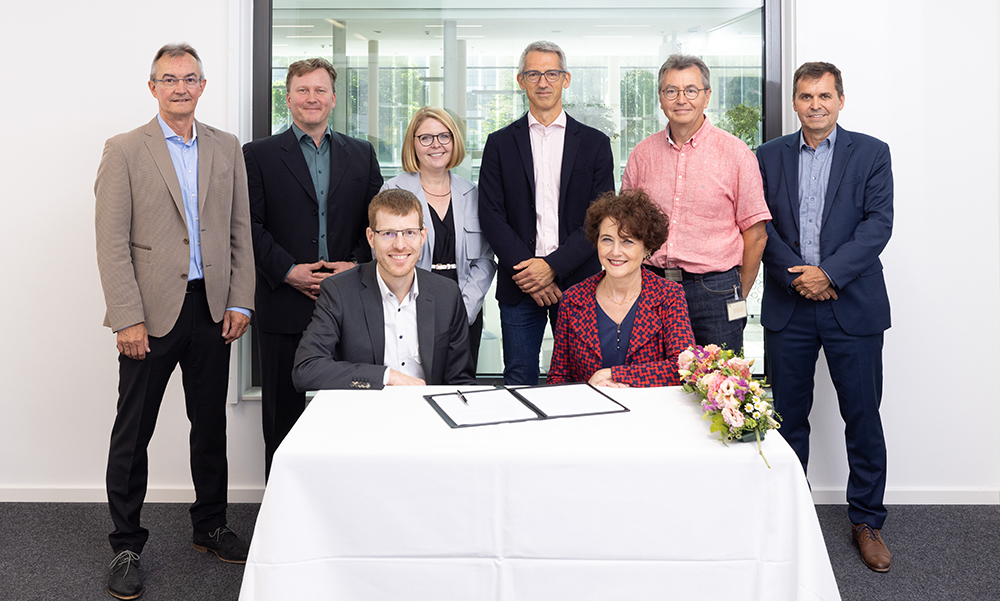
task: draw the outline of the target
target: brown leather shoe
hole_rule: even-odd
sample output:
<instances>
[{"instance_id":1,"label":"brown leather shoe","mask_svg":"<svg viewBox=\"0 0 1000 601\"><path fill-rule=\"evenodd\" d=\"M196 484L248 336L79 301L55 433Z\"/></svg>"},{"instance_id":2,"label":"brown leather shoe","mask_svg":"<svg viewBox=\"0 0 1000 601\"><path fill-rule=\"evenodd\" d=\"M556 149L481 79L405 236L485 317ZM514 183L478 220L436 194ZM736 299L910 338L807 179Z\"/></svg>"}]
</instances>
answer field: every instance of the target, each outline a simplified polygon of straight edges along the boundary
<instances>
[{"instance_id":1,"label":"brown leather shoe","mask_svg":"<svg viewBox=\"0 0 1000 601\"><path fill-rule=\"evenodd\" d=\"M866 524L853 525L852 532L853 538L859 548L861 556L866 566L875 572L889 572L892 560L892 556L881 536L879 529L874 529Z\"/></svg>"}]
</instances>

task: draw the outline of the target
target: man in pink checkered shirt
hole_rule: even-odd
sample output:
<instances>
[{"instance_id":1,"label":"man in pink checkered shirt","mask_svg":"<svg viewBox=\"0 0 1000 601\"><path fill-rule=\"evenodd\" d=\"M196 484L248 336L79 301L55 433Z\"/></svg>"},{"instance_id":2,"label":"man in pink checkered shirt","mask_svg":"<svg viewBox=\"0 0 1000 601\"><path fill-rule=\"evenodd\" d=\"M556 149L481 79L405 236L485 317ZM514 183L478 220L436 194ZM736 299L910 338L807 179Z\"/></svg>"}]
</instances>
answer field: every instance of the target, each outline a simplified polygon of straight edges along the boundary
<instances>
[{"instance_id":1,"label":"man in pink checkered shirt","mask_svg":"<svg viewBox=\"0 0 1000 601\"><path fill-rule=\"evenodd\" d=\"M711 95L709 68L698 57L674 54L660 67L658 78L661 107L668 120L668 127L638 143L630 155L622 179L622 189L643 189L659 205L668 219L669 231L667 241L646 260L646 266L659 275L683 283L696 342L701 345L715 344L741 352L746 321L745 298L756 278L767 237L765 227L771 216L764 199L760 173L754 153L741 140L711 125L704 114Z\"/></svg>"}]
</instances>

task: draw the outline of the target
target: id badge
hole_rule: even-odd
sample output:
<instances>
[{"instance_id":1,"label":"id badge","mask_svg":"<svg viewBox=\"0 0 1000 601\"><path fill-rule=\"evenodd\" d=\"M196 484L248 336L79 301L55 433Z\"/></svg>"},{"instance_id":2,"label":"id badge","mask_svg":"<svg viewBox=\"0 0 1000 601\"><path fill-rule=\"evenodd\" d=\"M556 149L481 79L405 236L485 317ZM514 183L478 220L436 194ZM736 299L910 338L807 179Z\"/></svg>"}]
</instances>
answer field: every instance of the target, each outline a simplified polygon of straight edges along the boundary
<instances>
[{"instance_id":1,"label":"id badge","mask_svg":"<svg viewBox=\"0 0 1000 601\"><path fill-rule=\"evenodd\" d=\"M740 295L738 286L734 285L734 298L727 302L728 321L734 321L746 318L748 314L747 309L746 300L740 298Z\"/></svg>"}]
</instances>

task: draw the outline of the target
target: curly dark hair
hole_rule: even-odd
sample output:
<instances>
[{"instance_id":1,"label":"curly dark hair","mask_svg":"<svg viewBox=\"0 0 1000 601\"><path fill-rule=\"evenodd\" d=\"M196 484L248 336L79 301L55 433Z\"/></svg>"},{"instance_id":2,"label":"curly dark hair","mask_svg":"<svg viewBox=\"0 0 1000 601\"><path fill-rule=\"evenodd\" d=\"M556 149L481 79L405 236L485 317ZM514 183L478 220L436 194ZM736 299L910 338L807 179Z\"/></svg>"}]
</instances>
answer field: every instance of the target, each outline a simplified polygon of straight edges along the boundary
<instances>
[{"instance_id":1,"label":"curly dark hair","mask_svg":"<svg viewBox=\"0 0 1000 601\"><path fill-rule=\"evenodd\" d=\"M596 248L600 233L601 224L605 218L610 218L618 224L618 232L620 236L626 235L643 243L648 252L652 253L666 241L668 231L667 218L643 190L623 190L618 195L613 190L602 195L588 209L585 220L585 236Z\"/></svg>"}]
</instances>

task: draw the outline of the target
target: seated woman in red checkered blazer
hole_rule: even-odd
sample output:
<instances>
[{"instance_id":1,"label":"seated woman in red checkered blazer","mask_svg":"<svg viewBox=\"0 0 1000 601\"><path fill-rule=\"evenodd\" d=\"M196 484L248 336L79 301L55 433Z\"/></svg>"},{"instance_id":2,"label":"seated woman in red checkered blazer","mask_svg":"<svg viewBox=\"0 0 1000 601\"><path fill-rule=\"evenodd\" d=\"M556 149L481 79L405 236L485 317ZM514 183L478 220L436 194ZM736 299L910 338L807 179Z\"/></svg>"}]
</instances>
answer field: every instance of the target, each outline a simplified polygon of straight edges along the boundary
<instances>
[{"instance_id":1,"label":"seated woman in red checkered blazer","mask_svg":"<svg viewBox=\"0 0 1000 601\"><path fill-rule=\"evenodd\" d=\"M620 194L606 193L591 205L586 215L585 234L595 246L604 271L567 289L560 301L552 358L547 383L581 382L614 387L679 385L677 356L694 343L684 292L680 284L666 280L642 268L642 261L667 240L666 218L643 191L623 190Z\"/></svg>"}]
</instances>

